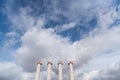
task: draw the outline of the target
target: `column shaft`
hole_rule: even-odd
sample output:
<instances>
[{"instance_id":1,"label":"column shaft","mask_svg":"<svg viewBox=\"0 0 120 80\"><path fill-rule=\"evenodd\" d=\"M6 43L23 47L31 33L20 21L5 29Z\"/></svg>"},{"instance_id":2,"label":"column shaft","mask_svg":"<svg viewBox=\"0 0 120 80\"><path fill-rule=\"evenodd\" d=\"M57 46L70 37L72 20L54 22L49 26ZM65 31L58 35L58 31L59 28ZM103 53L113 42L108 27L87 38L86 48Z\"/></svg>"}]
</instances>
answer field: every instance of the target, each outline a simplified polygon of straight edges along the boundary
<instances>
[{"instance_id":1,"label":"column shaft","mask_svg":"<svg viewBox=\"0 0 120 80\"><path fill-rule=\"evenodd\" d=\"M36 75L36 79L34 80L40 80L40 68L42 64L43 63L38 62L37 65Z\"/></svg>"},{"instance_id":2,"label":"column shaft","mask_svg":"<svg viewBox=\"0 0 120 80\"><path fill-rule=\"evenodd\" d=\"M58 66L59 69L58 74L59 74L58 79L58 80L62 80L62 67L63 63L61 62L58 63L59 68Z\"/></svg>"},{"instance_id":3,"label":"column shaft","mask_svg":"<svg viewBox=\"0 0 120 80\"><path fill-rule=\"evenodd\" d=\"M70 80L74 80L74 74L73 67L73 63L71 62L69 63L70 75Z\"/></svg>"},{"instance_id":4,"label":"column shaft","mask_svg":"<svg viewBox=\"0 0 120 80\"><path fill-rule=\"evenodd\" d=\"M47 65L48 65L47 79L47 80L51 80L51 69L52 63L50 62L49 61Z\"/></svg>"}]
</instances>

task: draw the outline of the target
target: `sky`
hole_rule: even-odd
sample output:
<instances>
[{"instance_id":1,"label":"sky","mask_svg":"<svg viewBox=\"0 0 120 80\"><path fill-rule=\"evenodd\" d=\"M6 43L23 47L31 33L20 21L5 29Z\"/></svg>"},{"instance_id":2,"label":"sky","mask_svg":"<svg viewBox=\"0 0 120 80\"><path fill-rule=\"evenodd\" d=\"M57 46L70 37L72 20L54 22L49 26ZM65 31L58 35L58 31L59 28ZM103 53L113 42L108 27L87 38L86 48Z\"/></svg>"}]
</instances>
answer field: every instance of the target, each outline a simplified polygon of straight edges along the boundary
<instances>
[{"instance_id":1,"label":"sky","mask_svg":"<svg viewBox=\"0 0 120 80\"><path fill-rule=\"evenodd\" d=\"M70 60L74 62L74 74L75 80L120 80L120 0L0 0L0 80L34 80L36 72L36 61L40 61L43 63L40 74L41 76L41 80L45 80L47 75L47 62L50 61L53 63L52 68L52 80L58 79L58 67L57 63L62 60L63 64L63 80L69 80L69 68L67 64Z\"/></svg>"}]
</instances>

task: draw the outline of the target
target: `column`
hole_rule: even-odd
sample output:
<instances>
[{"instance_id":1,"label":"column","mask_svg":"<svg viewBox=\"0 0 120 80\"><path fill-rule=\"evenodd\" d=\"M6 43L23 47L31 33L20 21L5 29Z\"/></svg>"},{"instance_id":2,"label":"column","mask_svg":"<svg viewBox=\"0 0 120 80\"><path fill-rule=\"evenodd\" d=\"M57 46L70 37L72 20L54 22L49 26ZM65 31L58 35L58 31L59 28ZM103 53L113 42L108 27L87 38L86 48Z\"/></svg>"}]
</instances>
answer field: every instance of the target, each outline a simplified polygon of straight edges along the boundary
<instances>
[{"instance_id":1,"label":"column","mask_svg":"<svg viewBox=\"0 0 120 80\"><path fill-rule=\"evenodd\" d=\"M47 78L47 80L51 80L51 69L52 63L50 62L47 63L48 67Z\"/></svg>"},{"instance_id":2,"label":"column","mask_svg":"<svg viewBox=\"0 0 120 80\"><path fill-rule=\"evenodd\" d=\"M36 75L36 79L34 80L40 80L40 68L42 64L41 62L37 62L36 65L37 63Z\"/></svg>"},{"instance_id":3,"label":"column","mask_svg":"<svg viewBox=\"0 0 120 80\"><path fill-rule=\"evenodd\" d=\"M69 65L70 73L70 80L74 80L74 76L73 67L73 62L69 62L68 65Z\"/></svg>"},{"instance_id":4,"label":"column","mask_svg":"<svg viewBox=\"0 0 120 80\"><path fill-rule=\"evenodd\" d=\"M59 77L58 75L58 80L62 80L62 67L63 63L62 62L58 62L58 69L59 67L58 71Z\"/></svg>"}]
</instances>

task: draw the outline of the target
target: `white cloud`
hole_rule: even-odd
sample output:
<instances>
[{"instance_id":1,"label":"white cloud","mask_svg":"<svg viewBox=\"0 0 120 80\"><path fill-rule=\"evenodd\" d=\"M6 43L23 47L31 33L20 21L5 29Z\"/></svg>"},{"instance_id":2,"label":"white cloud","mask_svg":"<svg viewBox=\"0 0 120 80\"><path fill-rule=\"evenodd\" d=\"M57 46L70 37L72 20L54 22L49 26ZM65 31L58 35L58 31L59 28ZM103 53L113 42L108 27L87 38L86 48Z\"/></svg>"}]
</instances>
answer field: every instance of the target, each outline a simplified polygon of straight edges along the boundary
<instances>
[{"instance_id":1,"label":"white cloud","mask_svg":"<svg viewBox=\"0 0 120 80\"><path fill-rule=\"evenodd\" d=\"M86 63L90 60L95 57L96 54L102 54L109 50L110 49L116 46L120 46L120 36L119 38L120 33L120 29L119 25L109 29L109 27L115 20L119 18L119 14L113 9L115 8L111 6L111 1L113 0L104 0L106 1L100 0L96 0L98 1L93 0L91 1L87 0L81 1L83 0L77 0L76 2L71 0L71 1L68 12L63 13L63 15L67 17L70 21L74 21L74 23L64 24L60 26L63 28L59 28L63 31L75 27L75 25L79 23L79 20L83 20L84 17L85 21L86 22L97 16L98 22L97 26L100 27L95 29L89 34L90 35L80 40L73 43L67 38L64 38L54 32L54 29L49 28L47 29L43 29L45 22L46 24L45 20L40 17L39 16L37 21L33 16L28 15L29 11L29 9L21 9L21 13L12 17L9 16L9 17L18 30L21 29L26 30L22 36L21 37L21 41L22 43L20 47L16 50L16 54L15 57L17 61L22 67L24 70L30 72L35 71L35 62L39 60L43 62L44 63L43 68L43 79L45 79L46 71L46 65L48 61L52 61L55 64L53 72L55 74L57 67L57 62L62 60L65 64L66 63L71 60L75 62L75 68L78 72L82 65ZM99 71L94 71L89 74L85 80L89 79L94 80L94 78L96 78L95 80L104 79L103 76L99 77L101 70ZM106 75L109 75L109 69L106 73L102 69L102 73ZM34 75L30 73L25 75L24 78L28 78L28 75ZM119 77L118 76L114 76L113 80L114 79ZM64 71L65 69L67 67L64 67ZM104 64L107 62L103 62ZM108 80L107 78L104 80ZM65 77L66 79L66 74Z\"/></svg>"},{"instance_id":2,"label":"white cloud","mask_svg":"<svg viewBox=\"0 0 120 80\"><path fill-rule=\"evenodd\" d=\"M5 35L5 37L8 39L4 41L4 43L3 50L9 48L14 45L16 45L17 41L18 43L19 41L18 37L20 37L20 35L13 31L14 32L10 31L12 32L7 32Z\"/></svg>"},{"instance_id":3,"label":"white cloud","mask_svg":"<svg viewBox=\"0 0 120 80\"><path fill-rule=\"evenodd\" d=\"M11 37L12 36L17 36L17 33L15 32L9 32L5 34L7 35L6 36L10 37L9 36Z\"/></svg>"},{"instance_id":4,"label":"white cloud","mask_svg":"<svg viewBox=\"0 0 120 80\"><path fill-rule=\"evenodd\" d=\"M80 25L81 24L82 24L83 21L84 23L88 22L92 19L96 17L97 17L98 14L102 12L100 11L104 11L108 10L108 8L112 6L111 4L113 0L103 0L105 1L101 0L83 0L85 1L81 0L79 0L73 1L75 0L71 0L69 1L67 7L68 5L68 10L63 12L63 16L64 15L70 20L77 22L81 21Z\"/></svg>"},{"instance_id":5,"label":"white cloud","mask_svg":"<svg viewBox=\"0 0 120 80\"><path fill-rule=\"evenodd\" d=\"M71 59L76 61L77 58L78 63L76 63L80 65L86 62L89 58L93 57L93 55L98 53L102 53L107 50L111 49L111 47L113 47L117 45L119 45L120 41L119 34L120 28L118 27L117 27L109 30L107 30L103 33L96 34L94 37L90 36L86 38L79 41L75 42L72 44L66 39L63 38L55 34L50 30L38 30L35 28L32 29L26 32L22 38L22 45L17 51L17 59L19 63L26 67L26 69L28 69L27 66L28 67L26 63L33 63L30 65L34 65L35 61L37 60L41 60L46 61L53 60L53 59L57 61L60 60L71 60Z\"/></svg>"},{"instance_id":6,"label":"white cloud","mask_svg":"<svg viewBox=\"0 0 120 80\"><path fill-rule=\"evenodd\" d=\"M31 8L30 7L26 7L24 8L20 7L18 11L20 13L16 14L12 12L11 13L11 8L6 8L7 12L6 12L9 22L13 24L9 26L12 28L9 28L15 31L21 31L21 33L23 33L34 26L35 28L36 26L39 30L41 26L42 28L44 24L43 21L44 23L44 18L36 18L30 15L29 14L31 10Z\"/></svg>"},{"instance_id":7,"label":"white cloud","mask_svg":"<svg viewBox=\"0 0 120 80\"><path fill-rule=\"evenodd\" d=\"M25 80L30 79L28 80L33 80L35 75L33 74L35 73L28 73L23 71L21 67L12 62L1 62L0 65L0 80Z\"/></svg>"},{"instance_id":8,"label":"white cloud","mask_svg":"<svg viewBox=\"0 0 120 80\"><path fill-rule=\"evenodd\" d=\"M83 80L119 80L120 78L120 64L118 63L114 65L114 66L106 68L107 69L95 70L85 74L84 73Z\"/></svg>"},{"instance_id":9,"label":"white cloud","mask_svg":"<svg viewBox=\"0 0 120 80\"><path fill-rule=\"evenodd\" d=\"M75 56L70 56L74 54L72 53L70 53L69 48L70 50L70 45L72 44L68 43L68 40L56 35L56 34L53 33L52 30L38 30L35 28L33 28L33 29L26 32L22 38L22 45L17 51L16 59L19 60L17 61L21 63L19 64L21 64L26 68L24 69L28 69L29 64L32 66L34 65L36 60L41 60L46 62L47 61L51 60L53 61L64 60L68 59L68 57L72 59L74 58L71 58ZM18 59L21 57L23 59ZM31 68L33 69L33 67L30 67ZM69 53L69 55L66 54ZM28 65L26 65L27 63ZM28 62L25 62L26 61Z\"/></svg>"},{"instance_id":10,"label":"white cloud","mask_svg":"<svg viewBox=\"0 0 120 80\"><path fill-rule=\"evenodd\" d=\"M77 25L73 22L71 22L67 24L63 24L62 26L57 25L55 28L56 31L58 32L62 32L70 29L75 27Z\"/></svg>"}]
</instances>

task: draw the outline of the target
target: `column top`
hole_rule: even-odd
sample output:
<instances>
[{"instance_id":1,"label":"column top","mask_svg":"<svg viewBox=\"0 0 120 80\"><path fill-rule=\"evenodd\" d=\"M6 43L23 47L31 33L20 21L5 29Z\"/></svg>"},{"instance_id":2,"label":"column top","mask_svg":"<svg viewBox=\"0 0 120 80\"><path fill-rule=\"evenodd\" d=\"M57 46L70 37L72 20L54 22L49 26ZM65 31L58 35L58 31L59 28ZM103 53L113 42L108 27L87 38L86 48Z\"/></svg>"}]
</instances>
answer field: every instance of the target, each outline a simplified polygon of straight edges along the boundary
<instances>
[{"instance_id":1,"label":"column top","mask_svg":"<svg viewBox=\"0 0 120 80\"><path fill-rule=\"evenodd\" d=\"M47 64L48 65L49 64L53 65L53 63L49 61Z\"/></svg>"},{"instance_id":2,"label":"column top","mask_svg":"<svg viewBox=\"0 0 120 80\"><path fill-rule=\"evenodd\" d=\"M73 62L71 60L68 64L68 65L72 64L73 66Z\"/></svg>"},{"instance_id":3,"label":"column top","mask_svg":"<svg viewBox=\"0 0 120 80\"><path fill-rule=\"evenodd\" d=\"M60 60L60 62L58 62L58 66L60 64L64 65L63 64Z\"/></svg>"},{"instance_id":4,"label":"column top","mask_svg":"<svg viewBox=\"0 0 120 80\"><path fill-rule=\"evenodd\" d=\"M38 62L40 61L36 62L36 64L38 64L42 65L42 62Z\"/></svg>"}]
</instances>

